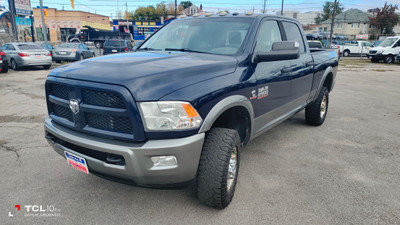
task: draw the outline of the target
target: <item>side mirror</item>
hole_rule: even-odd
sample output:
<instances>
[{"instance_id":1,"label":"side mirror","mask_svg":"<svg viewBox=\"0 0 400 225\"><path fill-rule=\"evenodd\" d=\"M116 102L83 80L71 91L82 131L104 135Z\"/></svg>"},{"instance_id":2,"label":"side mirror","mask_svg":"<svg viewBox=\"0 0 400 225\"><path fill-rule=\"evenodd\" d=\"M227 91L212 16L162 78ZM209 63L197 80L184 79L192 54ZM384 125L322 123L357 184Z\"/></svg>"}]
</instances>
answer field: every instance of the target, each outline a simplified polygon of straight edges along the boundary
<instances>
[{"instance_id":1,"label":"side mirror","mask_svg":"<svg viewBox=\"0 0 400 225\"><path fill-rule=\"evenodd\" d=\"M278 61L283 60L290 60L299 58L300 54L299 48L299 44L297 42L289 41L284 41L282 42L275 42L273 43L271 51L266 52L262 51L256 52L255 55L255 61L258 62Z\"/></svg>"}]
</instances>

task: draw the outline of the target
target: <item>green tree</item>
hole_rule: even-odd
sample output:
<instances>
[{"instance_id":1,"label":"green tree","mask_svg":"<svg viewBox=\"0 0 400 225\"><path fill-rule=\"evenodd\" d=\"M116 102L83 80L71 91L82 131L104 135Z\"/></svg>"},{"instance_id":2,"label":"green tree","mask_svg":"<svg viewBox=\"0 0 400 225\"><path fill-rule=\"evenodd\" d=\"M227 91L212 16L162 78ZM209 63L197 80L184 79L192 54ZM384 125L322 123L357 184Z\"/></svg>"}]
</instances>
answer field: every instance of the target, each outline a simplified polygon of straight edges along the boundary
<instances>
[{"instance_id":1,"label":"green tree","mask_svg":"<svg viewBox=\"0 0 400 225\"><path fill-rule=\"evenodd\" d=\"M180 6L181 4L184 9L188 8L194 4L190 1L181 1L180 4Z\"/></svg>"},{"instance_id":2,"label":"green tree","mask_svg":"<svg viewBox=\"0 0 400 225\"><path fill-rule=\"evenodd\" d=\"M167 18L167 16L169 12L167 6L163 3L165 2L161 2L156 5L155 12L159 19L161 17Z\"/></svg>"},{"instance_id":3,"label":"green tree","mask_svg":"<svg viewBox=\"0 0 400 225\"><path fill-rule=\"evenodd\" d=\"M331 19L334 11L334 6L335 6L334 2L328 2L327 0L323 6L323 11L322 15L321 20L320 22L324 21L328 19ZM343 10L344 8L342 4L338 2L336 4L336 15L340 14Z\"/></svg>"},{"instance_id":4,"label":"green tree","mask_svg":"<svg viewBox=\"0 0 400 225\"><path fill-rule=\"evenodd\" d=\"M149 6L145 7L138 7L135 11L134 16L133 16L135 20L158 20L159 18L157 14L156 13L156 9L152 6Z\"/></svg>"},{"instance_id":5,"label":"green tree","mask_svg":"<svg viewBox=\"0 0 400 225\"><path fill-rule=\"evenodd\" d=\"M385 5L381 8L377 8L375 12L373 13L373 17L369 17L370 23L374 26L380 29L380 33L383 34L393 34L393 28L399 21L399 17L396 13L396 10L398 10L398 6L396 5L387 5L387 3L385 3Z\"/></svg>"},{"instance_id":6,"label":"green tree","mask_svg":"<svg viewBox=\"0 0 400 225\"><path fill-rule=\"evenodd\" d=\"M320 24L322 21L322 19L320 15L318 15L318 16L314 18L315 24Z\"/></svg>"}]
</instances>

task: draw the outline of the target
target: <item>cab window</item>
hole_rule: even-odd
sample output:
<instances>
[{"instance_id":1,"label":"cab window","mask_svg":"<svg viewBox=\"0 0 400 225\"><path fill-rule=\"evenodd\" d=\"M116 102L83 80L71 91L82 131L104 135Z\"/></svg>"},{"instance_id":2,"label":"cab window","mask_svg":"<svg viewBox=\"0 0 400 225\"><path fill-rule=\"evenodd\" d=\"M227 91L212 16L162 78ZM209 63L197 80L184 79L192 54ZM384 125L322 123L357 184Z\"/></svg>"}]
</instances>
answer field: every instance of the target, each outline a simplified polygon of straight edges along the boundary
<instances>
[{"instance_id":1,"label":"cab window","mask_svg":"<svg viewBox=\"0 0 400 225\"><path fill-rule=\"evenodd\" d=\"M260 51L271 51L273 43L282 41L282 39L279 27L277 21L265 21L261 26L259 33L257 37L257 41L255 49L255 52Z\"/></svg>"},{"instance_id":2,"label":"cab window","mask_svg":"<svg viewBox=\"0 0 400 225\"><path fill-rule=\"evenodd\" d=\"M297 24L289 22L282 22L284 29L286 33L287 39L289 41L295 41L299 43L299 48L300 54L305 52L305 47L303 37L301 32Z\"/></svg>"}]
</instances>

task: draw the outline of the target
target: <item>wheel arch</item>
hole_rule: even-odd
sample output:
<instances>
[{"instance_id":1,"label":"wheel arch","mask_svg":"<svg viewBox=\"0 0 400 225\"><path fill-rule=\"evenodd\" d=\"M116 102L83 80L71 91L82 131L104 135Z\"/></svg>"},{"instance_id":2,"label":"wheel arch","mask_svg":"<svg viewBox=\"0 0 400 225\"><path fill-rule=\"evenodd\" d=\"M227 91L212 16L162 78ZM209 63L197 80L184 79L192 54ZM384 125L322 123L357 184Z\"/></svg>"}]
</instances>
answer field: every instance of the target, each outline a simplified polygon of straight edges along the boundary
<instances>
[{"instance_id":1,"label":"wheel arch","mask_svg":"<svg viewBox=\"0 0 400 225\"><path fill-rule=\"evenodd\" d=\"M321 90L323 86L328 85L327 87L329 92L332 91L333 88L335 83L335 79L334 70L332 66L330 66L325 70L324 74L323 74L319 84L318 89L313 98L314 101L318 96L318 95Z\"/></svg>"},{"instance_id":2,"label":"wheel arch","mask_svg":"<svg viewBox=\"0 0 400 225\"><path fill-rule=\"evenodd\" d=\"M238 131L242 143L245 144L250 140L251 134L251 128L253 127L254 113L252 105L250 101L246 97L238 95L234 95L223 99L216 104L210 111L204 120L199 132L200 133L209 131L212 127L218 127L234 129ZM238 120L242 118L240 117L244 117L244 120Z\"/></svg>"}]
</instances>

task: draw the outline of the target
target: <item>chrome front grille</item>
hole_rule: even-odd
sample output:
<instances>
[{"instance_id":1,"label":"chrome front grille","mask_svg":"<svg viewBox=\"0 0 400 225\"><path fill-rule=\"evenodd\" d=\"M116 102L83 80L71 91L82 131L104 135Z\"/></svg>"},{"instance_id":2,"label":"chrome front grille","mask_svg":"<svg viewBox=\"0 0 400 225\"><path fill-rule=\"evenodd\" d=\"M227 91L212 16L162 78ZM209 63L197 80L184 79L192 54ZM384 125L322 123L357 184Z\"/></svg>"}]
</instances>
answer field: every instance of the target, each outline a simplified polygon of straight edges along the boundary
<instances>
[{"instance_id":1,"label":"chrome front grille","mask_svg":"<svg viewBox=\"0 0 400 225\"><path fill-rule=\"evenodd\" d=\"M73 129L97 135L108 136L111 138L134 139L135 130L134 122L135 118L132 111L135 108L129 107L133 99L129 99L130 95L124 95L115 91L122 89L121 87L115 88L104 85L97 85L92 88L84 87L79 85L49 82L46 85L49 115L54 121ZM72 112L69 105L71 100L75 100L79 102L79 111ZM96 88L98 86L106 86L107 89Z\"/></svg>"}]
</instances>

